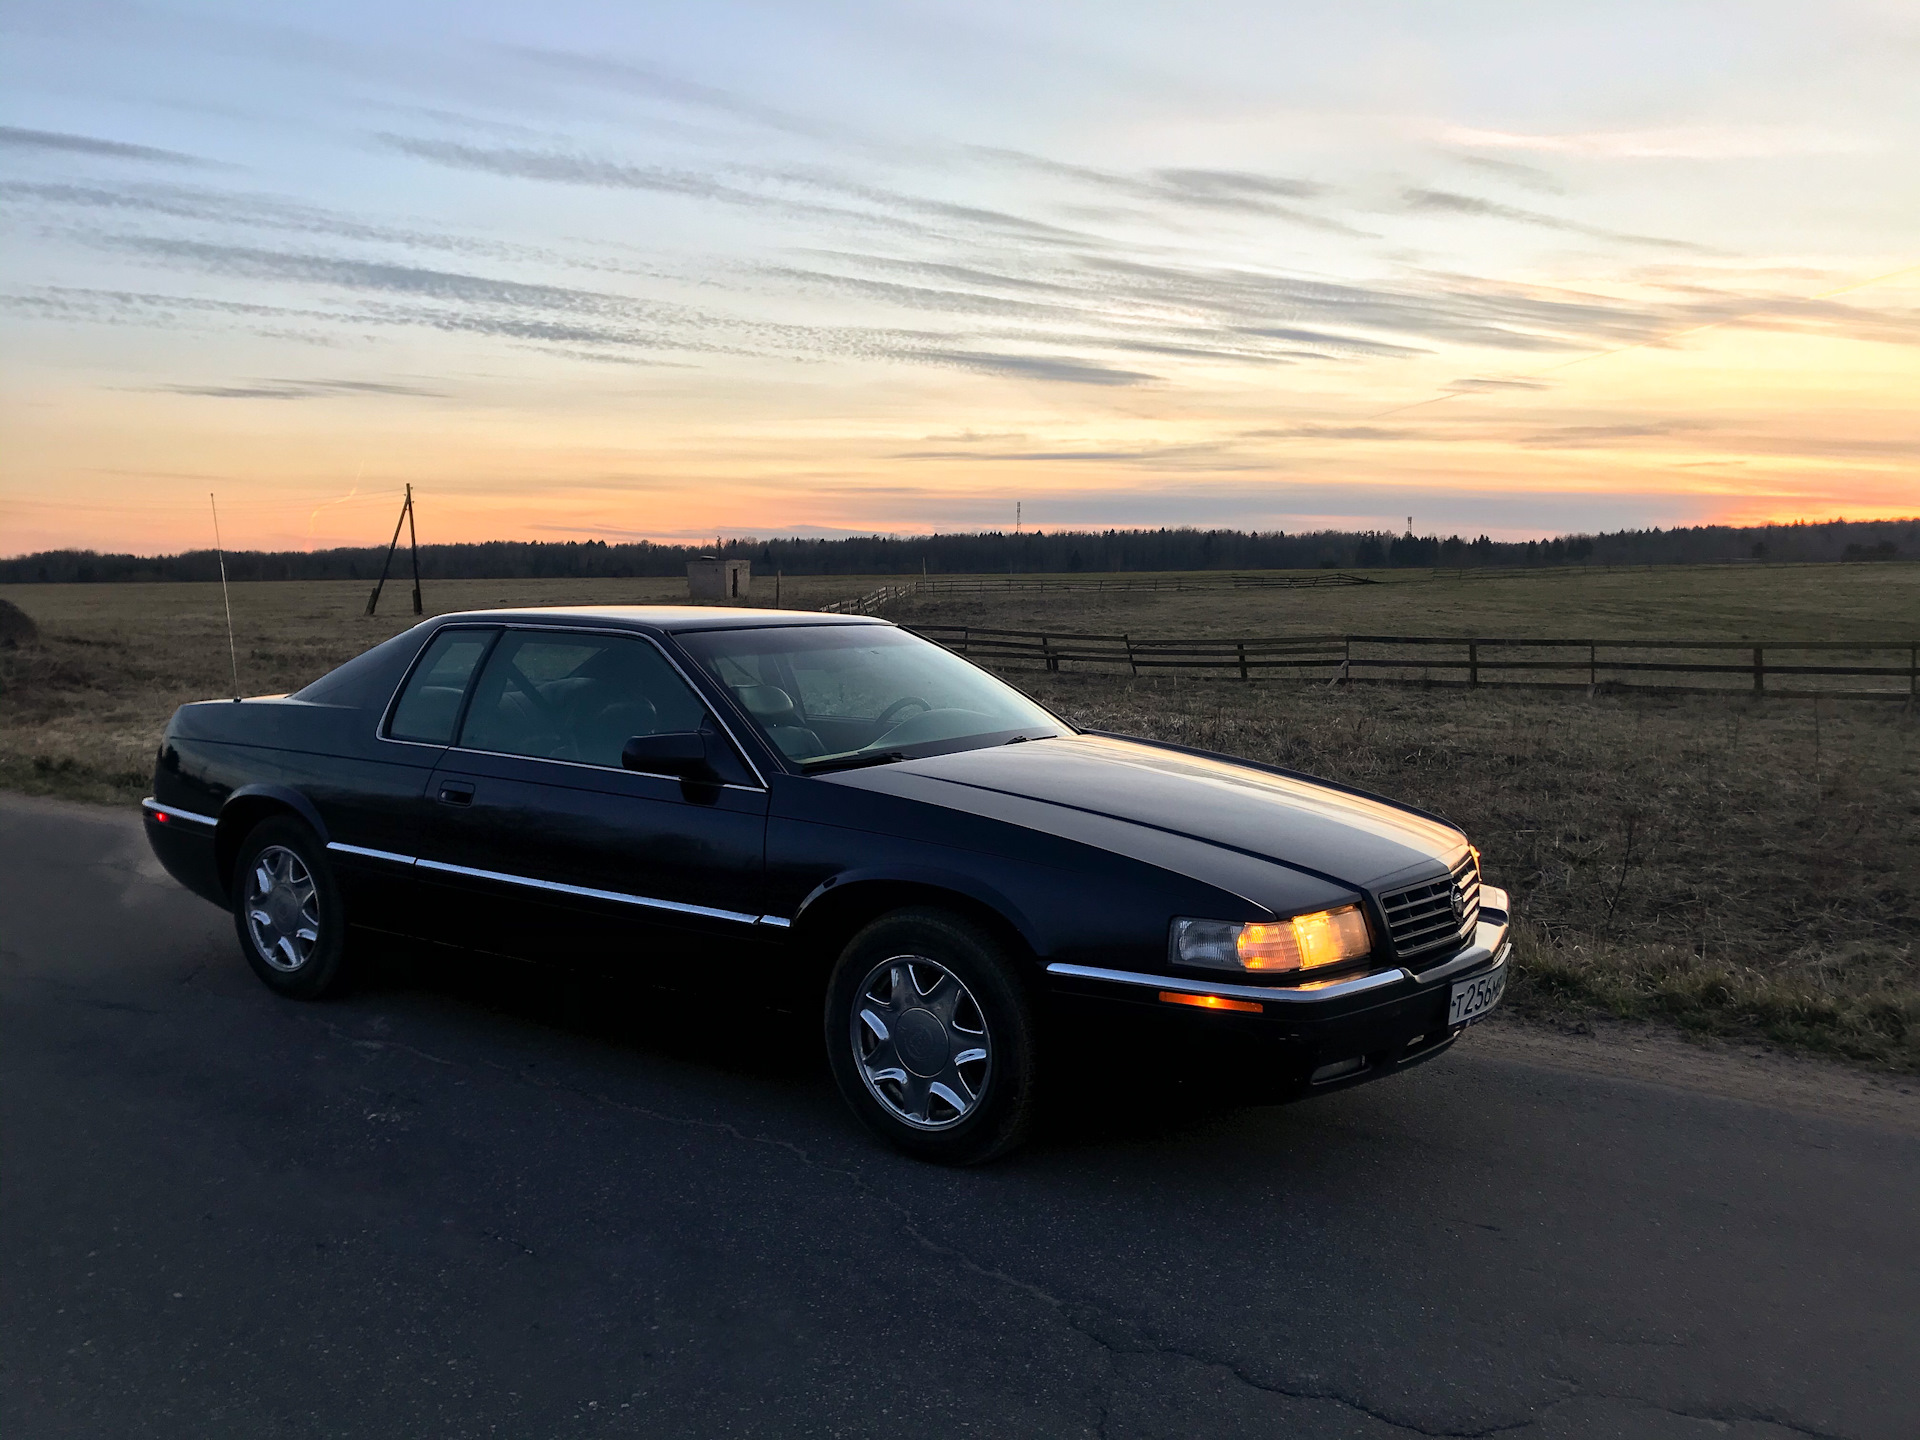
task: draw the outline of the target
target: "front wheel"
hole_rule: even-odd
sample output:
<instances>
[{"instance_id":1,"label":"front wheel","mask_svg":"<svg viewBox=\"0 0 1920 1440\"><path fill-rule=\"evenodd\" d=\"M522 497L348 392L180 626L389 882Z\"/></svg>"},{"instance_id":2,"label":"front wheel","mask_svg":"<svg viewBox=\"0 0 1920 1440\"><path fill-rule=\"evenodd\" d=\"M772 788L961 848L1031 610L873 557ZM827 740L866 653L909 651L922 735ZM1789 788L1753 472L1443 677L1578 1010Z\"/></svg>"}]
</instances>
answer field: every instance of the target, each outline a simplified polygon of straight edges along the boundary
<instances>
[{"instance_id":1,"label":"front wheel","mask_svg":"<svg viewBox=\"0 0 1920 1440\"><path fill-rule=\"evenodd\" d=\"M842 952L829 984L825 1020L830 1062L843 1098L868 1126L898 1148L926 1159L953 1164L978 1164L1004 1153L1021 1142L1033 1118L1036 1023L1025 986L1002 946L968 920L943 911L914 908L883 916L858 933Z\"/></svg>"},{"instance_id":2,"label":"front wheel","mask_svg":"<svg viewBox=\"0 0 1920 1440\"><path fill-rule=\"evenodd\" d=\"M254 973L272 990L290 998L317 999L338 990L345 980L346 915L323 845L308 826L287 816L265 820L246 836L238 852L232 887L236 928L241 947Z\"/></svg>"}]
</instances>

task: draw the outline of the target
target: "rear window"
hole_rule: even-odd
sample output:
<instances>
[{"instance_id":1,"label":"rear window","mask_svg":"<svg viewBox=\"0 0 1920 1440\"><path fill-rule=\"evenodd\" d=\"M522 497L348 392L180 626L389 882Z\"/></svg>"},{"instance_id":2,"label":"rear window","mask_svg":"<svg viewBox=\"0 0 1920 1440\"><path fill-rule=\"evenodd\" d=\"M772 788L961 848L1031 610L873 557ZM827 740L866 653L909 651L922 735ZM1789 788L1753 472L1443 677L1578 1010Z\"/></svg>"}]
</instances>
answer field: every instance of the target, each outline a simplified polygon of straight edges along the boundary
<instances>
[{"instance_id":1,"label":"rear window","mask_svg":"<svg viewBox=\"0 0 1920 1440\"><path fill-rule=\"evenodd\" d=\"M409 679L394 711L388 731L390 738L439 745L450 745L468 684L497 631L489 630L452 629L441 632L430 644Z\"/></svg>"}]
</instances>

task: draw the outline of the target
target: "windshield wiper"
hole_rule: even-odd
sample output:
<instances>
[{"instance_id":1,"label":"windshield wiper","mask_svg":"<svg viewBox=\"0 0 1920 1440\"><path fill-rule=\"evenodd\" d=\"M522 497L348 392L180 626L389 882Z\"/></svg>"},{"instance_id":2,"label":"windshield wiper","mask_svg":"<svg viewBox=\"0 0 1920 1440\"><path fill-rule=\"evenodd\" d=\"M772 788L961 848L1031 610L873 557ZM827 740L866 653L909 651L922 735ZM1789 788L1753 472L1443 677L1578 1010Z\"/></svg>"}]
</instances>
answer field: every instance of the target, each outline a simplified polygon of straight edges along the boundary
<instances>
[{"instance_id":1,"label":"windshield wiper","mask_svg":"<svg viewBox=\"0 0 1920 1440\"><path fill-rule=\"evenodd\" d=\"M1009 745L1053 738L1058 738L1058 732L1050 732L1042 735L1033 735L1019 734L1012 737L1002 744Z\"/></svg>"},{"instance_id":2,"label":"windshield wiper","mask_svg":"<svg viewBox=\"0 0 1920 1440\"><path fill-rule=\"evenodd\" d=\"M889 751L861 753L803 764L803 772L809 775L833 771L871 766L896 762L907 758L904 751L893 750Z\"/></svg>"}]
</instances>

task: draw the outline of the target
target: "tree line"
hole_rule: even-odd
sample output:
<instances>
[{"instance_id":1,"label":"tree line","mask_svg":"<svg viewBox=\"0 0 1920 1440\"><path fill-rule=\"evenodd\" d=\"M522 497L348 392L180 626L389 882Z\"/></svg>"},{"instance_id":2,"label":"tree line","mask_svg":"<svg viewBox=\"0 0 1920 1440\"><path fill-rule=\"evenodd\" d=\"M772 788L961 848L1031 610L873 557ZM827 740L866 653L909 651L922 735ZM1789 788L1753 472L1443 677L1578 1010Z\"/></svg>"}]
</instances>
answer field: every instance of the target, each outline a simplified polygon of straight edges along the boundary
<instances>
[{"instance_id":1,"label":"tree line","mask_svg":"<svg viewBox=\"0 0 1920 1440\"><path fill-rule=\"evenodd\" d=\"M714 546L589 541L434 544L419 547L420 572L425 579L620 578L681 576L688 561L706 555L751 559L756 573L793 575L1056 574L1161 571L1606 565L1759 561L1792 562L1920 558L1920 518L1892 521L1814 522L1748 527L1712 526L1635 530L1518 542L1379 532L1250 532L1230 529L1072 530L827 538L733 538ZM217 557L210 549L156 557L60 549L0 560L0 583L90 583L124 581L208 581L220 578ZM234 580L364 580L377 578L388 553L378 546L308 551L241 551L226 554L227 575ZM396 576L408 568L404 552L393 561Z\"/></svg>"}]
</instances>

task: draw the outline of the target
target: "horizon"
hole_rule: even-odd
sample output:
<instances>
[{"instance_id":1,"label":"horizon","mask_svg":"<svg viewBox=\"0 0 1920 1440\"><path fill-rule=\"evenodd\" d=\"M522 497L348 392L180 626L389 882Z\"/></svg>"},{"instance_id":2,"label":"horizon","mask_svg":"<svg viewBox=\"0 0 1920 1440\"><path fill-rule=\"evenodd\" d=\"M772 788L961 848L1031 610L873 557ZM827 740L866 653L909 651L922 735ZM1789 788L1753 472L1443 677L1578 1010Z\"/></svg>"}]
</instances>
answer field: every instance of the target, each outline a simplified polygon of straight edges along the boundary
<instances>
[{"instance_id":1,"label":"horizon","mask_svg":"<svg viewBox=\"0 0 1920 1440\"><path fill-rule=\"evenodd\" d=\"M1183 528L1481 535L1520 541L1651 528L1912 518L1920 485L1920 172L1898 161L1920 142L1920 16L1869 3L1486 7L1444 12L1380 3L1307 14L1236 2L1185 8L706 4L621 13L570 3L525 13L433 4L406 7L62 6L28 0L7 12L0 177L15 217L0 308L9 442L0 475L0 548L162 554L212 549L211 491L229 551L385 546L404 484L421 492L422 543L936 535L1028 531Z\"/></svg>"},{"instance_id":2,"label":"horizon","mask_svg":"<svg viewBox=\"0 0 1920 1440\"><path fill-rule=\"evenodd\" d=\"M856 546L863 542L897 546L946 542L1042 540L1067 541L1182 535L1256 542L1284 541L1289 543L1411 541L1420 546L1483 546L1493 537L1454 533L1376 530L1254 531L1186 526L1114 527L1101 530L1036 526L1021 530L896 532L838 535L762 534L720 535L710 544L703 540L561 540L506 537L460 541L421 541L420 552L501 546L547 546L592 545L615 549L630 547L717 555L788 545ZM1695 526L1628 528L1605 532L1572 532L1515 540L1491 540L1496 549L1582 545L1632 543L1696 535L1707 537L1719 532L1737 536L1860 527L1863 533L1903 525L1920 531L1920 512L1910 515L1854 522L1841 517L1766 522L1745 527L1711 523ZM56 556L93 556L99 559L161 563L223 555L229 560L298 555L321 556L344 553L388 553L389 542L274 550L224 548L209 545L162 552L103 551L74 547L0 555L0 567ZM1361 559L1341 563L1347 568L1426 568L1426 561L1381 558L1378 562ZM1776 563L1834 563L1828 560L1755 552L1750 556L1733 558ZM1265 563L1202 567L1218 569L1302 569L1314 566ZM1620 561L1591 561L1576 549L1573 558L1561 558L1552 563L1574 566L1593 564L1604 568ZM1896 549L1881 555L1844 556L1840 559L1911 560L1920 556L1902 556ZM1193 567L1091 566L1089 572L1166 568L1179 572ZM1636 561L1632 564L1728 563L1723 559ZM405 554L397 535L390 540L396 554ZM1510 563L1510 558L1483 561L1497 566ZM939 574L977 573L943 568ZM0 576L0 583L34 583L8 580ZM1322 559L1319 569L1334 563ZM860 574L855 570L828 573Z\"/></svg>"}]
</instances>

